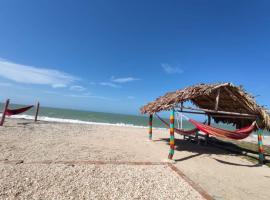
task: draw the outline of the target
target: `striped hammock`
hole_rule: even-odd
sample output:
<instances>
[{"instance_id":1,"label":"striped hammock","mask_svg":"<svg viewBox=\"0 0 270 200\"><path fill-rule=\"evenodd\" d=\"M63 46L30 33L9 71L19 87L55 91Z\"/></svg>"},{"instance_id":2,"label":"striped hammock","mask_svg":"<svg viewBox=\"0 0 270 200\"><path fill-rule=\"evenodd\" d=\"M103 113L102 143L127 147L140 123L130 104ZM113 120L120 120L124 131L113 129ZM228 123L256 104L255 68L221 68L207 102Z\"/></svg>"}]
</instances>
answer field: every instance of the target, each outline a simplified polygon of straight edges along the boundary
<instances>
[{"instance_id":1,"label":"striped hammock","mask_svg":"<svg viewBox=\"0 0 270 200\"><path fill-rule=\"evenodd\" d=\"M192 119L188 119L189 122L193 124L196 128L205 133L211 135L219 137L227 138L237 140L243 139L247 137L251 134L255 127L256 121L255 121L249 126L233 131L226 130L203 124Z\"/></svg>"},{"instance_id":2,"label":"striped hammock","mask_svg":"<svg viewBox=\"0 0 270 200\"><path fill-rule=\"evenodd\" d=\"M223 129L214 127L209 125L204 124L192 119L190 119L183 115L189 122L193 124L196 128L191 130L186 130L174 128L175 132L182 135L190 135L194 134L198 131L201 131L207 134L212 135L218 137L226 138L230 139L239 140L246 138L254 131L256 123L256 121L255 121L249 126L233 131ZM168 123L163 119L156 114L155 114L159 120L160 120L168 127L169 127L169 123Z\"/></svg>"}]
</instances>

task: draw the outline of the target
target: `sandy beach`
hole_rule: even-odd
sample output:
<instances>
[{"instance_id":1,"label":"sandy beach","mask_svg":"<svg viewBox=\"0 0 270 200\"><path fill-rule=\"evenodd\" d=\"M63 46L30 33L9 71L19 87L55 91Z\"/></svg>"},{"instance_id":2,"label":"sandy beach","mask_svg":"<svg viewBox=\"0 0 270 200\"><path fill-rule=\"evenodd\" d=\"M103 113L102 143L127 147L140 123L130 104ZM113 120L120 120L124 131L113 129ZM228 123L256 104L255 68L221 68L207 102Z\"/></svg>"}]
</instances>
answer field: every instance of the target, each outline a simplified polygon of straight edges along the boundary
<instances>
[{"instance_id":1,"label":"sandy beach","mask_svg":"<svg viewBox=\"0 0 270 200\"><path fill-rule=\"evenodd\" d=\"M7 119L5 126L0 127L0 199L169 199L265 199L269 199L270 169L265 166L260 166L250 162L240 156L232 155L227 152L213 147L197 145L182 140L182 136L176 136L176 149L174 157L175 163L166 164L169 147L168 142L168 132L153 129L153 141L149 142L147 138L147 129L126 127L43 122L33 123L32 121L19 119Z\"/></svg>"}]
</instances>

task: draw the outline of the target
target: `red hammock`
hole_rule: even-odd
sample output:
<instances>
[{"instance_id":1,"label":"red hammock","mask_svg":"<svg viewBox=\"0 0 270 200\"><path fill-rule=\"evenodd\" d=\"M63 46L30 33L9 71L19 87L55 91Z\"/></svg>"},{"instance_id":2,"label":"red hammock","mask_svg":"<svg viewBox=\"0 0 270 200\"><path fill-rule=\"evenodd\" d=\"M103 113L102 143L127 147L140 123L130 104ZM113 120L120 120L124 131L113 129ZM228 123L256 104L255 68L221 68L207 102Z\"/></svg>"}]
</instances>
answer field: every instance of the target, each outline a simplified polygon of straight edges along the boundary
<instances>
[{"instance_id":1,"label":"red hammock","mask_svg":"<svg viewBox=\"0 0 270 200\"><path fill-rule=\"evenodd\" d=\"M255 121L249 126L233 131L226 130L218 128L203 124L194 120L190 119L188 119L192 124L196 126L196 128L205 133L219 137L221 137L238 140L243 139L247 137L251 134L255 127Z\"/></svg>"},{"instance_id":2,"label":"red hammock","mask_svg":"<svg viewBox=\"0 0 270 200\"><path fill-rule=\"evenodd\" d=\"M32 105L30 106L29 106L17 109L7 109L5 113L7 116L16 115L24 112L32 108L34 106Z\"/></svg>"},{"instance_id":3,"label":"red hammock","mask_svg":"<svg viewBox=\"0 0 270 200\"><path fill-rule=\"evenodd\" d=\"M186 130L174 128L174 131L179 134L184 135L193 135L199 130L196 128L190 130ZM155 114L159 120L163 122L166 126L170 127L169 124L170 123L168 123L156 114Z\"/></svg>"}]
</instances>

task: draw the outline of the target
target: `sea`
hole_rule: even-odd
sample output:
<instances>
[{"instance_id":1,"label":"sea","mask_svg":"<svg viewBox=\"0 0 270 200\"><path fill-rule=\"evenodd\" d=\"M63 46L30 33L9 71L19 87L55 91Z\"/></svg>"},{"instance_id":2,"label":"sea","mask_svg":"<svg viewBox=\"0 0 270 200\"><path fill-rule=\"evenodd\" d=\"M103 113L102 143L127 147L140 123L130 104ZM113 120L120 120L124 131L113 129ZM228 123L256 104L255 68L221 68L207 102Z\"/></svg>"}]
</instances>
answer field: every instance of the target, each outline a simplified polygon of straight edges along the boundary
<instances>
[{"instance_id":1,"label":"sea","mask_svg":"<svg viewBox=\"0 0 270 200\"><path fill-rule=\"evenodd\" d=\"M110 113L102 112L86 111L71 109L55 108L49 107L45 107L41 106L39 111L39 115L38 120L42 121L66 123L92 124L107 125L111 125L127 127L148 128L148 117L144 115L133 115ZM35 108L33 108L23 114L11 116L11 118L34 119L35 112ZM153 122L153 128L166 129L168 128L158 119L154 117ZM182 128L187 130L195 127L187 121L183 119L182 124ZM231 130L235 130L235 127L225 124L213 124L215 126ZM10 108L13 109L23 107L26 105L11 104ZM264 136L270 136L270 132L264 132ZM180 126L180 122L177 120L175 126L178 127ZM3 103L0 103L1 112L3 108ZM169 119L165 118L163 119L169 122Z\"/></svg>"},{"instance_id":2,"label":"sea","mask_svg":"<svg viewBox=\"0 0 270 200\"><path fill-rule=\"evenodd\" d=\"M59 122L68 123L94 124L112 125L121 126L130 126L139 127L143 128L148 127L148 117L146 116L121 114L111 113L99 112L70 109L59 108L45 107L41 106L39 111L39 115L38 120L45 121ZM28 111L22 114L16 115L11 116L11 118L34 119L35 112L35 108L33 108ZM163 124L159 121L155 120L154 121L153 127L160 128L165 128ZM9 108L14 109L26 106L24 105L12 104ZM0 102L0 111L2 111L4 105Z\"/></svg>"}]
</instances>

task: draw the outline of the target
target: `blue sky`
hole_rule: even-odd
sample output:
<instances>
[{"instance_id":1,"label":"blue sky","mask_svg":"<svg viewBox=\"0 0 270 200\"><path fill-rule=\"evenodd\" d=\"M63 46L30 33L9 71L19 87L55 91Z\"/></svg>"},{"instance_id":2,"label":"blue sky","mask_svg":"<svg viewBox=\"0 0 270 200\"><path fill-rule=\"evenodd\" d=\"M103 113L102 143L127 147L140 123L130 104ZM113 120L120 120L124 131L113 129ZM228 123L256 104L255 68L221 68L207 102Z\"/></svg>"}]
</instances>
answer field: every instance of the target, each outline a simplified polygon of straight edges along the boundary
<instances>
[{"instance_id":1,"label":"blue sky","mask_svg":"<svg viewBox=\"0 0 270 200\"><path fill-rule=\"evenodd\" d=\"M177 0L165 1L118 0L110 1L101 0L89 1L84 0L72 1L1 0L0 5L0 98L1 102L8 97L15 103L32 104L39 98L42 105L60 107L109 112L137 114L140 106L167 92L198 83L231 82L237 85L242 85L250 92L257 97L257 101L263 105L270 105L269 83L270 73L270 1L229 1L194 0L184 1Z\"/></svg>"}]
</instances>

